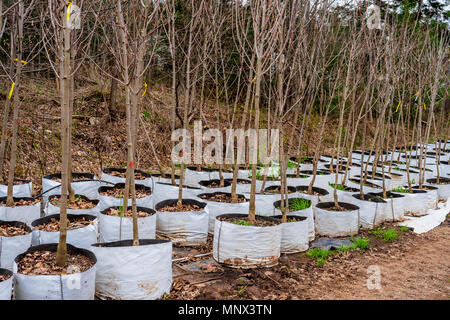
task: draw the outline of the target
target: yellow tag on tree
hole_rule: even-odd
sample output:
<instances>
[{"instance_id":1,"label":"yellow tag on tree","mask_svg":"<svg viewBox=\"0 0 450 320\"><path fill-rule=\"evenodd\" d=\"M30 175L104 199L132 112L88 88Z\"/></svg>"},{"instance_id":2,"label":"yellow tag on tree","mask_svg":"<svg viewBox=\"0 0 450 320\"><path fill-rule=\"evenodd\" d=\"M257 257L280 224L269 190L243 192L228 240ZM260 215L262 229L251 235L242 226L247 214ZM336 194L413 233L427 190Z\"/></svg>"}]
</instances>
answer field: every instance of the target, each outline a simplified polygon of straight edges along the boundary
<instances>
[{"instance_id":1,"label":"yellow tag on tree","mask_svg":"<svg viewBox=\"0 0 450 320\"><path fill-rule=\"evenodd\" d=\"M147 89L147 83L144 83L145 90L144 91L142 95L143 97L146 93Z\"/></svg>"},{"instance_id":2,"label":"yellow tag on tree","mask_svg":"<svg viewBox=\"0 0 450 320\"><path fill-rule=\"evenodd\" d=\"M14 90L15 82L13 82L9 93L8 99L10 100L12 96Z\"/></svg>"},{"instance_id":3,"label":"yellow tag on tree","mask_svg":"<svg viewBox=\"0 0 450 320\"><path fill-rule=\"evenodd\" d=\"M401 103L401 101L400 99L395 112L397 112Z\"/></svg>"},{"instance_id":4,"label":"yellow tag on tree","mask_svg":"<svg viewBox=\"0 0 450 320\"><path fill-rule=\"evenodd\" d=\"M71 2L68 2L67 7L67 21L69 21L70 17L70 8L72 4Z\"/></svg>"}]
</instances>

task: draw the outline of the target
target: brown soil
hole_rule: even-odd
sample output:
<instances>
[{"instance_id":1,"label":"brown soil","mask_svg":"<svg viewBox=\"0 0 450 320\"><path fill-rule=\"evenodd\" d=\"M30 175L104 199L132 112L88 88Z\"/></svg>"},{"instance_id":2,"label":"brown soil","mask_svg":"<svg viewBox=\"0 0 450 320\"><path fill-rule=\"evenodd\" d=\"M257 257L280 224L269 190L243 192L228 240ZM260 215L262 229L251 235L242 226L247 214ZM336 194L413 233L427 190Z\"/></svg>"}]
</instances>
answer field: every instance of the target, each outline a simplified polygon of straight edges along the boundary
<instances>
[{"instance_id":1,"label":"brown soil","mask_svg":"<svg viewBox=\"0 0 450 320\"><path fill-rule=\"evenodd\" d=\"M314 299L373 300L386 299L393 300L416 299L450 300L450 285L449 281L450 267L450 252L447 247L450 240L450 221L448 217L441 225L427 233L418 235L410 231L400 232L399 239L389 243L366 233L362 235L370 238L370 247L364 251L359 250L333 253L323 266L317 266L316 261L302 253L281 256L279 263L276 267L247 270L226 268L218 264L210 257L198 258L183 264L174 263L173 289L167 299L203 299L234 300L238 299L265 300L277 300L286 299L307 300ZM370 266L380 267L381 289L368 289L367 280L374 272L368 272Z\"/></svg>"},{"instance_id":2,"label":"brown soil","mask_svg":"<svg viewBox=\"0 0 450 320\"><path fill-rule=\"evenodd\" d=\"M126 172L112 171L110 172L107 173L107 174L118 177L125 178L126 176ZM150 178L148 177L143 175L143 174L139 172L135 172L135 179L138 180L144 180Z\"/></svg>"},{"instance_id":3,"label":"brown soil","mask_svg":"<svg viewBox=\"0 0 450 320\"><path fill-rule=\"evenodd\" d=\"M12 275L6 275L0 274L0 282L8 280L11 276Z\"/></svg>"},{"instance_id":4,"label":"brown soil","mask_svg":"<svg viewBox=\"0 0 450 320\"><path fill-rule=\"evenodd\" d=\"M30 233L30 231L29 231L22 226L11 226L6 224L2 224L1 226L0 224L0 236L3 237L11 237L25 235Z\"/></svg>"},{"instance_id":5,"label":"brown soil","mask_svg":"<svg viewBox=\"0 0 450 320\"><path fill-rule=\"evenodd\" d=\"M119 212L120 213L119 209L111 208L104 212L104 213L111 216L120 216ZM138 218L147 217L153 215L153 214L146 212L138 210L137 211L137 216ZM132 208L128 209L126 213L124 213L124 216L127 217L132 217Z\"/></svg>"},{"instance_id":6,"label":"brown soil","mask_svg":"<svg viewBox=\"0 0 450 320\"><path fill-rule=\"evenodd\" d=\"M123 198L123 194L124 190L123 188L113 188L111 189L107 189L106 191L100 192L100 195L105 196L117 198ZM136 198L143 198L152 194L150 193L152 192L144 190L140 189L136 189Z\"/></svg>"},{"instance_id":7,"label":"brown soil","mask_svg":"<svg viewBox=\"0 0 450 320\"><path fill-rule=\"evenodd\" d=\"M66 266L60 267L56 265L56 252L46 251L35 251L35 252L26 254L18 264L18 273L29 275L56 275L68 273L72 270L77 270L77 272L85 272L93 266L94 262L89 258L80 254L73 254L67 253L67 259ZM67 268L72 265L72 268Z\"/></svg>"},{"instance_id":8,"label":"brown soil","mask_svg":"<svg viewBox=\"0 0 450 320\"><path fill-rule=\"evenodd\" d=\"M336 211L340 212L347 211L352 211L351 209L347 209L343 207L339 207L333 206L334 207L325 208L321 208L328 211Z\"/></svg>"},{"instance_id":9,"label":"brown soil","mask_svg":"<svg viewBox=\"0 0 450 320\"><path fill-rule=\"evenodd\" d=\"M200 196L201 199L205 200L218 202L231 203L231 194L205 194ZM241 203L249 201L247 199L239 197L237 197L237 203Z\"/></svg>"},{"instance_id":10,"label":"brown soil","mask_svg":"<svg viewBox=\"0 0 450 320\"><path fill-rule=\"evenodd\" d=\"M273 226L282 223L275 220L268 220L260 218L256 215L256 222L254 223L250 222L247 216L244 217L219 217L218 219L221 221L229 222L230 223L234 223L239 221L243 221L251 223L252 226L262 227Z\"/></svg>"},{"instance_id":11,"label":"brown soil","mask_svg":"<svg viewBox=\"0 0 450 320\"><path fill-rule=\"evenodd\" d=\"M15 204L11 207L22 206L31 206L36 204L39 203L39 199L33 200L24 200L22 199L13 203ZM0 203L0 206L6 206L6 200L5 200Z\"/></svg>"},{"instance_id":12,"label":"brown soil","mask_svg":"<svg viewBox=\"0 0 450 320\"><path fill-rule=\"evenodd\" d=\"M84 217L79 217L81 218L76 218L69 221L67 228L68 230L72 230L82 228L91 224L94 224L94 221L90 221L85 219ZM58 232L60 229L60 225L59 220L55 219L56 218L51 218L51 221L37 226L35 228L43 231L52 232Z\"/></svg>"},{"instance_id":13,"label":"brown soil","mask_svg":"<svg viewBox=\"0 0 450 320\"><path fill-rule=\"evenodd\" d=\"M307 190L297 190L297 191L302 193L305 194L317 196L320 196L321 194L317 192L313 191L312 190L312 194L307 192Z\"/></svg>"},{"instance_id":14,"label":"brown soil","mask_svg":"<svg viewBox=\"0 0 450 320\"><path fill-rule=\"evenodd\" d=\"M181 208L178 208L176 202L175 204L163 207L164 208L159 209L160 212L177 212L194 211L198 211L202 210L199 206L195 205L182 204Z\"/></svg>"},{"instance_id":15,"label":"brown soil","mask_svg":"<svg viewBox=\"0 0 450 320\"><path fill-rule=\"evenodd\" d=\"M212 188L218 188L222 187L219 185L221 184L216 182L212 182L206 185L205 186L205 187Z\"/></svg>"},{"instance_id":16,"label":"brown soil","mask_svg":"<svg viewBox=\"0 0 450 320\"><path fill-rule=\"evenodd\" d=\"M67 207L67 209L89 209L93 208L97 205L95 201L86 200L82 198L75 198L75 202L68 202ZM59 200L59 197L55 197L50 201L52 205L59 207L61 203Z\"/></svg>"},{"instance_id":17,"label":"brown soil","mask_svg":"<svg viewBox=\"0 0 450 320\"><path fill-rule=\"evenodd\" d=\"M266 193L271 193L280 194L281 192L281 187L276 187L278 188L274 188L269 190L265 190ZM289 190L288 188L288 194L294 193L297 191Z\"/></svg>"}]
</instances>

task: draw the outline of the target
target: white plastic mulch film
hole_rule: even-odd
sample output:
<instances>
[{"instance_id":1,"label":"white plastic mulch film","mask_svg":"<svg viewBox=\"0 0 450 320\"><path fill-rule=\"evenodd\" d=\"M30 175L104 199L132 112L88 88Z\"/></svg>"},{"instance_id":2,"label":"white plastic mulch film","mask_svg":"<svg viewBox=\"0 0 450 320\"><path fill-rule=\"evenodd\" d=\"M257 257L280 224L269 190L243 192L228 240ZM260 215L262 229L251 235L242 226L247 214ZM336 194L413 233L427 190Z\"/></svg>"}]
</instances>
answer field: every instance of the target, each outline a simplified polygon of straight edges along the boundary
<instances>
[{"instance_id":1,"label":"white plastic mulch film","mask_svg":"<svg viewBox=\"0 0 450 320\"><path fill-rule=\"evenodd\" d=\"M198 195L200 201L205 202L207 205L209 216L208 232L213 235L214 231L215 221L216 216L223 214L232 213L243 213L248 214L249 208L249 201L244 197L247 200L245 202L235 203L220 202L207 200L201 198L202 195L209 195L222 194L222 192L215 192L213 193L203 193ZM241 198L244 196L241 195L237 195ZM227 194L231 197L230 193Z\"/></svg>"},{"instance_id":2,"label":"white plastic mulch film","mask_svg":"<svg viewBox=\"0 0 450 320\"><path fill-rule=\"evenodd\" d=\"M98 237L98 220L96 216L84 215L83 217L91 223L81 228L67 230L67 237L66 242L78 248L90 249L90 245L98 242L97 235ZM58 231L51 232L42 230L35 228L33 231L34 235L33 236L34 241L33 245L57 243L59 242L60 232ZM31 224L35 227L41 224L50 222L52 218L59 220L59 214L55 214L37 220ZM71 220L75 215L68 215L68 219Z\"/></svg>"},{"instance_id":3,"label":"white plastic mulch film","mask_svg":"<svg viewBox=\"0 0 450 320\"><path fill-rule=\"evenodd\" d=\"M281 224L266 227L244 226L219 220L219 218L227 215L223 215L216 218L213 245L213 257L218 262L234 268L248 268L265 266L267 267L277 265L280 256L282 228ZM238 218L245 215L237 215L228 215Z\"/></svg>"},{"instance_id":4,"label":"white plastic mulch film","mask_svg":"<svg viewBox=\"0 0 450 320\"><path fill-rule=\"evenodd\" d=\"M207 204L195 200L187 199L183 199L183 204L195 204L202 209L198 211L176 212L164 212L158 210L165 206L175 204L178 200L171 199L160 202L155 207L156 213L156 228L157 234L169 239L174 243L190 246L205 244L207 240L208 232L209 212Z\"/></svg>"},{"instance_id":5,"label":"white plastic mulch film","mask_svg":"<svg viewBox=\"0 0 450 320\"><path fill-rule=\"evenodd\" d=\"M28 224L26 225L31 225L32 222L40 217L40 208L41 204L39 202L35 204L30 206L18 206L12 207L0 206L0 220L11 221L18 221ZM28 200L32 200L32 198L22 198Z\"/></svg>"},{"instance_id":6,"label":"white plastic mulch film","mask_svg":"<svg viewBox=\"0 0 450 320\"><path fill-rule=\"evenodd\" d=\"M339 202L341 206L349 205L356 209L348 211L332 211L320 208L323 205L329 204L327 203L321 203L316 205L315 216L316 233L323 236L333 237L346 236L354 235L358 233L358 224L359 208L354 205L346 204Z\"/></svg>"},{"instance_id":7,"label":"white plastic mulch film","mask_svg":"<svg viewBox=\"0 0 450 320\"><path fill-rule=\"evenodd\" d=\"M68 252L77 252L82 254L91 258L95 263L91 268L83 272L77 272L77 267L71 267L72 273L57 275L27 275L18 273L18 268L17 263L26 253L30 253L39 250L57 251L57 244L43 244L45 245L33 246L24 253L16 257L14 264L14 292L16 300L93 300L95 293L96 263L97 261L96 257L91 251L74 247L68 244Z\"/></svg>"},{"instance_id":8,"label":"white plastic mulch film","mask_svg":"<svg viewBox=\"0 0 450 320\"><path fill-rule=\"evenodd\" d=\"M99 242L110 242L133 239L133 221L132 217L125 217L106 215L103 210L99 215L100 229ZM138 230L139 238L144 239L154 239L156 234L156 214L153 209L137 207L137 211L144 211L151 214L150 216L142 217L138 217Z\"/></svg>"},{"instance_id":9,"label":"white plastic mulch film","mask_svg":"<svg viewBox=\"0 0 450 320\"><path fill-rule=\"evenodd\" d=\"M11 270L13 269L13 264L14 260L17 255L22 253L28 249L31 245L32 239L32 234L30 226L26 226L21 222L14 221L10 221L6 223L10 224L8 225L22 226L26 228L29 232L29 234L10 237L6 237L0 236L0 268ZM0 220L0 224L7 222Z\"/></svg>"},{"instance_id":10,"label":"white plastic mulch film","mask_svg":"<svg viewBox=\"0 0 450 320\"><path fill-rule=\"evenodd\" d=\"M10 277L6 280L2 281L0 281L0 301L11 300L12 289L13 275L12 271L11 270L3 269L0 268L0 275L5 275Z\"/></svg>"},{"instance_id":11,"label":"white plastic mulch film","mask_svg":"<svg viewBox=\"0 0 450 320\"><path fill-rule=\"evenodd\" d=\"M16 198L25 197L31 197L32 195L32 182L30 181L26 181L24 180L22 184L14 184L13 187L13 197L18 197ZM6 185L0 184L0 197L5 197L7 196L7 192L8 186Z\"/></svg>"},{"instance_id":12,"label":"white plastic mulch film","mask_svg":"<svg viewBox=\"0 0 450 320\"><path fill-rule=\"evenodd\" d=\"M95 254L98 260L97 267L96 288L96 292L99 297L103 299L128 300L151 300L160 298L165 294L169 294L172 284L172 245L170 241L158 240L140 240L140 246L132 246L132 239L104 244L97 244L92 246L92 250Z\"/></svg>"}]
</instances>

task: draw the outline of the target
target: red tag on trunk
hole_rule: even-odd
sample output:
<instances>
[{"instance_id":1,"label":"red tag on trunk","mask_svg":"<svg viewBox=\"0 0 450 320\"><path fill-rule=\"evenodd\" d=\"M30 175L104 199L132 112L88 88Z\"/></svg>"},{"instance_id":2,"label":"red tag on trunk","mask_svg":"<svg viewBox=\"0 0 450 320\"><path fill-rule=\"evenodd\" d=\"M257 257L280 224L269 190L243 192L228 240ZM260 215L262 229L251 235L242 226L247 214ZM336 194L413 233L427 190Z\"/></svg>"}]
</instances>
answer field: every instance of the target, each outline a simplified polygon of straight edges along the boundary
<instances>
[{"instance_id":1,"label":"red tag on trunk","mask_svg":"<svg viewBox=\"0 0 450 320\"><path fill-rule=\"evenodd\" d=\"M133 168L134 166L134 164L132 160L130 163L130 167Z\"/></svg>"}]
</instances>

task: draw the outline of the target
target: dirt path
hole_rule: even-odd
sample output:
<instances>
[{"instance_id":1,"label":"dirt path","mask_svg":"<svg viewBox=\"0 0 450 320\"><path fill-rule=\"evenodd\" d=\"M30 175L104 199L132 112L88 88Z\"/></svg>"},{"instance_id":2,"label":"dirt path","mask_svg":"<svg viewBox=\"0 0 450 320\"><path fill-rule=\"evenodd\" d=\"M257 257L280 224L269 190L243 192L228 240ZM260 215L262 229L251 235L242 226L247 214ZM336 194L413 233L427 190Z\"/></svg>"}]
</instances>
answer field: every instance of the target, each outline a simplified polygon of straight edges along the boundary
<instances>
[{"instance_id":1,"label":"dirt path","mask_svg":"<svg viewBox=\"0 0 450 320\"><path fill-rule=\"evenodd\" d=\"M323 279L316 282L319 287L327 286L328 290L319 293L312 289L310 298L317 299L450 299L450 252L448 248L450 241L450 224L448 219L442 225L426 234L416 236L411 242L378 255L369 255L367 259L358 259L359 266L354 271L354 277L338 278L331 282ZM374 272L375 268L370 270L368 275L367 268L372 265L379 266L381 282L380 289L368 289L367 280Z\"/></svg>"},{"instance_id":2,"label":"dirt path","mask_svg":"<svg viewBox=\"0 0 450 320\"><path fill-rule=\"evenodd\" d=\"M448 247L450 240L450 219L448 218L441 225L428 233L418 235L409 231L401 234L398 240L388 243L369 235L371 242L371 248L365 251L342 252L332 255L323 266L316 266L316 262L304 254L284 255L281 259L279 265L273 268L248 270L236 270L220 267L210 258L201 261L191 262L191 266L200 264L201 268L191 268L187 265L180 265L184 270L182 274L174 273L174 284L172 294L167 298L176 299L321 299L450 299L450 251ZM380 288L369 289L366 282L370 276L372 280L378 269L380 273ZM368 283L376 287L376 280ZM181 268L174 267L174 271Z\"/></svg>"}]
</instances>

